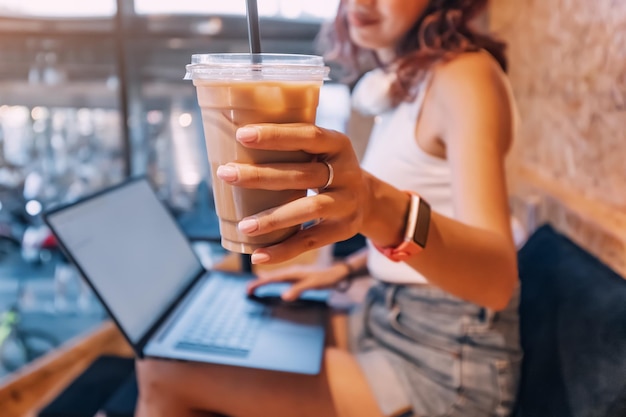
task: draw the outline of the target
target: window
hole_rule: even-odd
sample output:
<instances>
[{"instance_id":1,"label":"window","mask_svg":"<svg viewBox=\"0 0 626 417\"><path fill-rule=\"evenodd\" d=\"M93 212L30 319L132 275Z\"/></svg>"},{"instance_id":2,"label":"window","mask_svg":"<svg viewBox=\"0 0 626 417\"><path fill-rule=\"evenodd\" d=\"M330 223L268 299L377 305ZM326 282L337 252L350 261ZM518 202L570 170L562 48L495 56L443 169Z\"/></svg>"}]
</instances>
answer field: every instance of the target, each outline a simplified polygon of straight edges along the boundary
<instances>
[{"instance_id":1,"label":"window","mask_svg":"<svg viewBox=\"0 0 626 417\"><path fill-rule=\"evenodd\" d=\"M116 4L115 0L93 0L89 1L81 0L21 0L0 0L0 15L18 16L55 17L91 17L114 16L116 9Z\"/></svg>"},{"instance_id":2,"label":"window","mask_svg":"<svg viewBox=\"0 0 626 417\"><path fill-rule=\"evenodd\" d=\"M174 2L170 0L135 0L135 8L137 13L142 14L212 14L243 15L246 11L246 0L233 0L226 2L222 0L207 0L200 2L196 0L178 0ZM261 17L275 17L288 19L311 20L325 20L333 18L340 0L258 0L258 9Z\"/></svg>"}]
</instances>

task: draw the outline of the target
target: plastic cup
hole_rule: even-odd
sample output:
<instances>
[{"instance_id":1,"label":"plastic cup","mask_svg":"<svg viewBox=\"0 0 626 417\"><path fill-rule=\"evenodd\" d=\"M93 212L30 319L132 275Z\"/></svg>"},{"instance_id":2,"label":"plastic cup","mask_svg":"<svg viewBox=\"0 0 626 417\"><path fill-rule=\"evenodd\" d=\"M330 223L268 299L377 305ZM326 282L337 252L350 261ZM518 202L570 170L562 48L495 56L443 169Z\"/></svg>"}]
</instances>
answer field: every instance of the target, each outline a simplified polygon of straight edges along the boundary
<instances>
[{"instance_id":1,"label":"plastic cup","mask_svg":"<svg viewBox=\"0 0 626 417\"><path fill-rule=\"evenodd\" d=\"M198 102L201 109L207 152L211 170L214 196L219 222L222 246L229 251L251 254L257 248L270 246L288 238L298 230L299 226L292 227L253 237L242 234L237 227L238 222L245 217L282 205L306 195L306 190L293 190L275 191L247 189L230 185L215 177L218 166L231 162L262 164L288 162L302 162L311 160L312 156L303 152L268 151L244 148L235 138L236 129L245 125L256 123L314 123L319 99L319 91L329 72L321 57L308 55L280 54L258 54L254 63L250 54L205 54L192 56L192 63L188 65L185 79L190 79L196 87Z\"/></svg>"}]
</instances>

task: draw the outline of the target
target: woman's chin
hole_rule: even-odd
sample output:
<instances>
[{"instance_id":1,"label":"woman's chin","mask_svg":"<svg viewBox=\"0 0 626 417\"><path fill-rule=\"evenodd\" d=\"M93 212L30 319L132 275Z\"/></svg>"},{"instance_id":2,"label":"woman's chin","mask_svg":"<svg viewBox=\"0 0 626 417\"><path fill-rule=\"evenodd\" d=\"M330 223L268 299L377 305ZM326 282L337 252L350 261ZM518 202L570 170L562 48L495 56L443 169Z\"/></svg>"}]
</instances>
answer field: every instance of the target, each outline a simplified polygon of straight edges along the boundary
<instances>
[{"instance_id":1,"label":"woman's chin","mask_svg":"<svg viewBox=\"0 0 626 417\"><path fill-rule=\"evenodd\" d=\"M355 29L351 28L349 33L351 39L355 44L361 48L366 49L372 50L385 49L390 47L386 42L382 42L380 35L376 36L376 32L371 34L361 29Z\"/></svg>"}]
</instances>

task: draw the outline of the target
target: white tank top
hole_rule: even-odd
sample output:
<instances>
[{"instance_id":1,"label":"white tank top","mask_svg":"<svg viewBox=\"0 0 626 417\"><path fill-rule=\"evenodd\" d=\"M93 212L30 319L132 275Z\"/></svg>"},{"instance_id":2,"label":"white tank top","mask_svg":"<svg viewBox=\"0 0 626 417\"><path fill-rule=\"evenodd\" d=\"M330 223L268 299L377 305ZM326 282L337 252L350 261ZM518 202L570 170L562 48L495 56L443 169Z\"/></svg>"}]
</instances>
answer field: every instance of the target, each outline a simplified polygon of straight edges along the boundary
<instances>
[{"instance_id":1,"label":"white tank top","mask_svg":"<svg viewBox=\"0 0 626 417\"><path fill-rule=\"evenodd\" d=\"M410 103L404 102L394 108L384 109L389 104L385 100L389 76L379 69L365 75L355 88L353 95L353 106L362 112L377 113L366 151L362 161L363 168L378 178L400 189L416 191L430 203L432 210L453 218L452 191L452 181L450 168L447 161L428 154L417 145L414 133L416 124L426 93L428 81L423 82L415 100ZM427 281L425 277L403 262L394 262L390 260L373 247L372 243L368 239L368 269L372 276L383 281L398 283L423 283Z\"/></svg>"},{"instance_id":2,"label":"white tank top","mask_svg":"<svg viewBox=\"0 0 626 417\"><path fill-rule=\"evenodd\" d=\"M362 161L363 168L378 178L400 189L415 191L430 203L432 210L451 218L455 218L452 193L452 174L448 161L428 154L415 141L415 127L432 77L427 77L420 87L414 101L409 103L404 102L394 108L390 108L386 92L392 76L377 68L365 75L356 86L353 93L353 106L359 111L371 114L377 114L366 151ZM375 249L368 239L367 244L369 248L367 266L372 276L377 279L388 282L403 284L425 283L428 279L403 262L393 262ZM517 125L517 113L513 121Z\"/></svg>"}]
</instances>

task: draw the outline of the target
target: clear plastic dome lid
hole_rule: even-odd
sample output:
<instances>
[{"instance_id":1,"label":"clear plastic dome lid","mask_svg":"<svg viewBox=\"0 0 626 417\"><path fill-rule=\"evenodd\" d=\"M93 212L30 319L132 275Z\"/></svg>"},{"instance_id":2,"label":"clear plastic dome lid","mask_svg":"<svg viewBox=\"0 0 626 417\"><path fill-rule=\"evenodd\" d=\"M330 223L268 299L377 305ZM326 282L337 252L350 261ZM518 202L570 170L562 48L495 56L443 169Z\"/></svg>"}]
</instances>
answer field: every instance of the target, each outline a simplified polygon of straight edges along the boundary
<instances>
[{"instance_id":1,"label":"clear plastic dome lid","mask_svg":"<svg viewBox=\"0 0 626 417\"><path fill-rule=\"evenodd\" d=\"M267 54L227 53L223 54L193 54L191 63L186 66L187 71L184 80L201 80L214 81L227 80L265 80L288 81L323 81L328 79L329 67L325 66L322 56L289 54Z\"/></svg>"}]
</instances>

